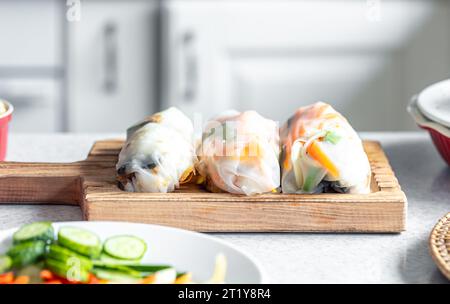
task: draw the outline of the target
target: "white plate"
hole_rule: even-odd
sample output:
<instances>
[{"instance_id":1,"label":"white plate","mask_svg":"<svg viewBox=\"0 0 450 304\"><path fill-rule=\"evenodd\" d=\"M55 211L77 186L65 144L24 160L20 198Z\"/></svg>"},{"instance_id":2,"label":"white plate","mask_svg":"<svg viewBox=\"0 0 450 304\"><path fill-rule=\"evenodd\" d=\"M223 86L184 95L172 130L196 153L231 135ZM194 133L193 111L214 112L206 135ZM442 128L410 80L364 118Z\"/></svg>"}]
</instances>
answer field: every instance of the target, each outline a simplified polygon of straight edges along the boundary
<instances>
[{"instance_id":1,"label":"white plate","mask_svg":"<svg viewBox=\"0 0 450 304\"><path fill-rule=\"evenodd\" d=\"M417 105L419 109L425 116L431 120L441 124L446 127L450 127L450 80L446 80L430 86L420 93L418 97Z\"/></svg>"},{"instance_id":2,"label":"white plate","mask_svg":"<svg viewBox=\"0 0 450 304\"><path fill-rule=\"evenodd\" d=\"M192 271L195 282L202 282L209 279L214 269L216 254L223 253L226 257L228 266L227 267L226 283L263 283L263 277L262 270L254 260L240 250L225 242L210 236L185 230L162 226L121 222L59 222L53 224L56 232L61 226L73 226L87 229L95 233L103 240L110 236L127 234L137 236L145 240L148 246L147 252L141 263L171 264L179 271ZM0 253L5 252L12 242L12 234L19 228L14 228L0 232Z\"/></svg>"}]
</instances>

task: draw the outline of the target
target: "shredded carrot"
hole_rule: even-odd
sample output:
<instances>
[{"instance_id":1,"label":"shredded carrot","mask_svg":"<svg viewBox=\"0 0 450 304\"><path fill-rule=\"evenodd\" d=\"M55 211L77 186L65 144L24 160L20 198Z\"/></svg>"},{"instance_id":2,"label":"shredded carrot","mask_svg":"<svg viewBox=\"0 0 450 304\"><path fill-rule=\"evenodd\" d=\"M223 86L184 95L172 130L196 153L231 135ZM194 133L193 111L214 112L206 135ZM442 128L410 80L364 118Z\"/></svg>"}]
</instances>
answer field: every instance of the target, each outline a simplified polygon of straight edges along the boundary
<instances>
[{"instance_id":1,"label":"shredded carrot","mask_svg":"<svg viewBox=\"0 0 450 304\"><path fill-rule=\"evenodd\" d=\"M59 278L59 279L62 283L63 284L84 284L84 282L75 280L71 280L64 278Z\"/></svg>"},{"instance_id":2,"label":"shredded carrot","mask_svg":"<svg viewBox=\"0 0 450 304\"><path fill-rule=\"evenodd\" d=\"M186 284L191 282L192 280L192 274L190 273L186 273L180 276L175 280L175 284Z\"/></svg>"},{"instance_id":3,"label":"shredded carrot","mask_svg":"<svg viewBox=\"0 0 450 304\"><path fill-rule=\"evenodd\" d=\"M88 284L105 284L109 282L106 280L100 279L95 276L96 275L90 274L89 273Z\"/></svg>"},{"instance_id":4,"label":"shredded carrot","mask_svg":"<svg viewBox=\"0 0 450 304\"><path fill-rule=\"evenodd\" d=\"M9 284L13 282L14 280L14 276L12 272L8 272L8 273L1 274L0 277L0 284Z\"/></svg>"},{"instance_id":5,"label":"shredded carrot","mask_svg":"<svg viewBox=\"0 0 450 304\"><path fill-rule=\"evenodd\" d=\"M54 276L52 272L48 270L45 270L45 269L40 272L40 278L44 280L50 280L54 279Z\"/></svg>"},{"instance_id":6,"label":"shredded carrot","mask_svg":"<svg viewBox=\"0 0 450 304\"><path fill-rule=\"evenodd\" d=\"M317 161L327 170L329 174L336 178L339 177L339 172L335 165L333 163L329 158L322 150L319 145L317 141L314 141L308 146L307 151L310 157L311 157Z\"/></svg>"},{"instance_id":7,"label":"shredded carrot","mask_svg":"<svg viewBox=\"0 0 450 304\"><path fill-rule=\"evenodd\" d=\"M88 283L89 284L102 284L108 282L104 280L102 280L98 278L94 275L93 274L89 274Z\"/></svg>"},{"instance_id":8,"label":"shredded carrot","mask_svg":"<svg viewBox=\"0 0 450 304\"><path fill-rule=\"evenodd\" d=\"M151 275L145 278L140 281L141 284L153 284L155 281L155 276L153 275Z\"/></svg>"},{"instance_id":9,"label":"shredded carrot","mask_svg":"<svg viewBox=\"0 0 450 304\"><path fill-rule=\"evenodd\" d=\"M93 274L89 274L88 280L88 284L97 284L99 283L99 279L94 275Z\"/></svg>"},{"instance_id":10,"label":"shredded carrot","mask_svg":"<svg viewBox=\"0 0 450 304\"><path fill-rule=\"evenodd\" d=\"M14 281L13 284L28 284L30 280L29 276L17 276Z\"/></svg>"},{"instance_id":11,"label":"shredded carrot","mask_svg":"<svg viewBox=\"0 0 450 304\"><path fill-rule=\"evenodd\" d=\"M300 127L299 125L299 130L297 134L298 134L299 137L303 137L305 135L306 131L306 129L303 123L301 123Z\"/></svg>"},{"instance_id":12,"label":"shredded carrot","mask_svg":"<svg viewBox=\"0 0 450 304\"><path fill-rule=\"evenodd\" d=\"M244 161L247 160L251 160L255 158L255 157L259 157L258 158L262 156L262 151L260 145L256 142L250 142L246 145L245 145L241 151L240 158L240 160Z\"/></svg>"},{"instance_id":13,"label":"shredded carrot","mask_svg":"<svg viewBox=\"0 0 450 304\"><path fill-rule=\"evenodd\" d=\"M59 280L51 280L44 282L44 284L61 284L63 283Z\"/></svg>"}]
</instances>

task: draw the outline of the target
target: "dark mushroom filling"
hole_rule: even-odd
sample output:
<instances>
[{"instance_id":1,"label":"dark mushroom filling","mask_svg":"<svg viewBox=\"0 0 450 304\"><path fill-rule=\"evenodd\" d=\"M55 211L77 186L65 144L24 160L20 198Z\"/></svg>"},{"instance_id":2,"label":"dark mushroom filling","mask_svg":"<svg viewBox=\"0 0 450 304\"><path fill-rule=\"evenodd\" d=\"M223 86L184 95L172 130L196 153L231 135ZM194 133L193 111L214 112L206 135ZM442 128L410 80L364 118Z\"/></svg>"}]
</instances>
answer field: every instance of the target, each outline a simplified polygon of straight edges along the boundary
<instances>
[{"instance_id":1,"label":"dark mushroom filling","mask_svg":"<svg viewBox=\"0 0 450 304\"><path fill-rule=\"evenodd\" d=\"M350 188L348 187L341 186L339 182L337 181L328 181L322 180L320 184L318 186L318 193L348 193L350 190Z\"/></svg>"},{"instance_id":2,"label":"dark mushroom filling","mask_svg":"<svg viewBox=\"0 0 450 304\"><path fill-rule=\"evenodd\" d=\"M124 164L126 165L122 165L118 170L117 168L117 175L116 177L118 184L119 189L124 190L125 190L125 186L130 182L132 182L132 181L135 176L135 172L127 173L127 164ZM151 170L155 173L154 171L157 169L157 165L155 162L151 162L146 165L142 166L143 169L147 169Z\"/></svg>"}]
</instances>

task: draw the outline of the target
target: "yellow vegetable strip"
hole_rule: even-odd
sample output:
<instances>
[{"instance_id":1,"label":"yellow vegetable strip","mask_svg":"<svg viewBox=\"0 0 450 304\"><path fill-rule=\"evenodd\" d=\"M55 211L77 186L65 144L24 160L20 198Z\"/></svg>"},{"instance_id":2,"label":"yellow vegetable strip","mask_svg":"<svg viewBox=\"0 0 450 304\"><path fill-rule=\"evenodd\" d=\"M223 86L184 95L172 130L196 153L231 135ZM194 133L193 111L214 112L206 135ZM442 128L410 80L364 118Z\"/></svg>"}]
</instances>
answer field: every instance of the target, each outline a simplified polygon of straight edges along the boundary
<instances>
[{"instance_id":1,"label":"yellow vegetable strip","mask_svg":"<svg viewBox=\"0 0 450 304\"><path fill-rule=\"evenodd\" d=\"M190 273L186 273L180 276L175 280L175 284L187 284L192 282L192 274Z\"/></svg>"},{"instance_id":2,"label":"yellow vegetable strip","mask_svg":"<svg viewBox=\"0 0 450 304\"><path fill-rule=\"evenodd\" d=\"M183 184L189 182L195 174L194 168L195 167L191 166L189 168L185 170L179 180L180 184Z\"/></svg>"}]
</instances>

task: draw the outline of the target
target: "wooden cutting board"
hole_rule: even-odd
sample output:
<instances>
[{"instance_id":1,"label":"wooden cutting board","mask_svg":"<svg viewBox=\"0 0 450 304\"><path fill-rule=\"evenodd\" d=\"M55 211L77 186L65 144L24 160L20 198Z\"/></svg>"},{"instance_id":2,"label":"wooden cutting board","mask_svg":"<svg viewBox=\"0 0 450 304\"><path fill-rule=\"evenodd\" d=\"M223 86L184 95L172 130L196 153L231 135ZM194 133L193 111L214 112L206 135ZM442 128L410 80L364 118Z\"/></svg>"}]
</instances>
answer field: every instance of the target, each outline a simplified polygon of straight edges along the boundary
<instances>
[{"instance_id":1,"label":"wooden cutting board","mask_svg":"<svg viewBox=\"0 0 450 304\"><path fill-rule=\"evenodd\" d=\"M96 141L86 160L73 163L34 163L0 162L0 202L22 202L31 203L44 202L63 204L80 205L85 220L104 220L138 222L165 225L206 232L370 232L397 233L405 230L406 212L407 201L379 143L372 141L365 141L364 146L373 171L372 184L372 193L364 195L344 194L326 194L308 195L286 194L267 194L248 197L224 193L208 193L200 186L193 184L184 186L173 193L130 193L122 191L118 188L115 179L115 165L118 154L123 144L122 140Z\"/></svg>"}]
</instances>

